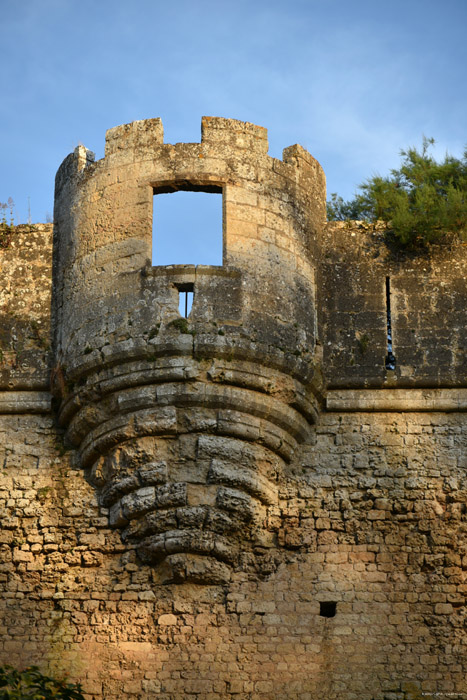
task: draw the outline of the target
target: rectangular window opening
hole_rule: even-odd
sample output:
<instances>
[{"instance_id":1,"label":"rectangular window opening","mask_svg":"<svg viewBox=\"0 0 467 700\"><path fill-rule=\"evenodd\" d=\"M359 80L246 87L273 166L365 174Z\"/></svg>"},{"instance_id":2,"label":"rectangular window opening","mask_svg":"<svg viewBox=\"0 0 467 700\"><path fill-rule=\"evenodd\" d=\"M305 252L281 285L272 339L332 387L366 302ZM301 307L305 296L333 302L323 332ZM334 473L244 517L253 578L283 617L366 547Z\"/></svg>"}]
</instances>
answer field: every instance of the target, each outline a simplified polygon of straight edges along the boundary
<instances>
[{"instance_id":1,"label":"rectangular window opening","mask_svg":"<svg viewBox=\"0 0 467 700\"><path fill-rule=\"evenodd\" d=\"M221 266L223 262L223 233L222 188L216 185L195 185L188 183L176 183L154 188L152 252L152 265L210 265Z\"/></svg>"},{"instance_id":2,"label":"rectangular window opening","mask_svg":"<svg viewBox=\"0 0 467 700\"><path fill-rule=\"evenodd\" d=\"M396 364L396 359L393 353L392 330L391 307L391 302L390 277L386 277L386 307L387 329L387 355L385 361L385 365L386 369L391 371L395 370Z\"/></svg>"}]
</instances>

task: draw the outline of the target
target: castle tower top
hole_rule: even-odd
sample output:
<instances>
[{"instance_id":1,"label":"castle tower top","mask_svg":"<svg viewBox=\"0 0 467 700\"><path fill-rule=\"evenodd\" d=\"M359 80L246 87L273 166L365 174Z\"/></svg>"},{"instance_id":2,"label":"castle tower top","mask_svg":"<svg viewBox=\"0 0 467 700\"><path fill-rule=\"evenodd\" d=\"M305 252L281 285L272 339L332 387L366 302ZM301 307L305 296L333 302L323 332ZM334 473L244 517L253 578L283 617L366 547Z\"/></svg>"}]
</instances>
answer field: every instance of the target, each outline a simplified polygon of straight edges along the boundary
<instances>
[{"instance_id":1,"label":"castle tower top","mask_svg":"<svg viewBox=\"0 0 467 700\"><path fill-rule=\"evenodd\" d=\"M270 340L280 347L285 344L275 337L278 326L289 326L292 318L301 325L308 350L313 352L317 329L314 299L314 261L317 235L325 221L325 176L319 163L300 145L285 148L282 161L267 155L268 145L266 129L249 123L204 116L201 143L164 144L161 119L150 119L116 127L107 131L105 157L95 163L93 154L81 146L66 158L57 172L55 193L54 302L55 347L61 362L72 365L66 358L69 339L77 322L82 326L79 309L95 310L109 296L122 295L125 276L151 267L153 194L181 190L222 192L223 202L223 265L225 270L240 270L244 277L242 289L247 292L249 318L268 316L270 328L275 327ZM73 314L63 313L64 307L73 308ZM255 321L257 329L266 326Z\"/></svg>"}]
</instances>

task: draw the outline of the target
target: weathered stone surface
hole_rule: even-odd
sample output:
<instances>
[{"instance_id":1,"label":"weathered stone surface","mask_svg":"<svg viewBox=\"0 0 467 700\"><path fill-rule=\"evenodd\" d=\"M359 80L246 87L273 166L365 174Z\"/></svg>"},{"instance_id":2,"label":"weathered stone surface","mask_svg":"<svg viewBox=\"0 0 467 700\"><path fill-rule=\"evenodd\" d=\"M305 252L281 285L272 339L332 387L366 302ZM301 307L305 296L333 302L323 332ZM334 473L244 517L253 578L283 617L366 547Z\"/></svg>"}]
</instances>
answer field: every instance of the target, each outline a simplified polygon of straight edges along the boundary
<instances>
[{"instance_id":1,"label":"weathered stone surface","mask_svg":"<svg viewBox=\"0 0 467 700\"><path fill-rule=\"evenodd\" d=\"M106 158L98 161L82 146L66 159L57 173L53 297L54 355L47 347L51 285L51 226L19 227L0 251L0 513L0 663L38 664L49 673L68 673L83 684L86 700L178 699L228 700L412 700L465 693L466 483L465 245L438 246L426 257L393 257L381 243L382 228L324 222L324 176L317 162L299 145L284 150L283 162L268 157L266 129L234 120L203 118L201 144L164 145L162 123L157 119L120 126L107 132ZM221 190L224 203L224 266L150 266L152 195L170 189ZM386 277L390 277L395 371L386 371ZM178 290L193 284L196 298L188 320L179 318ZM54 398L48 393L50 369Z\"/></svg>"},{"instance_id":2,"label":"weathered stone surface","mask_svg":"<svg viewBox=\"0 0 467 700\"><path fill-rule=\"evenodd\" d=\"M383 242L384 228L361 223L351 227L343 223L333 221L324 229L322 241L324 257L320 270L319 284L326 302L318 308L325 333L323 365L329 386L335 388L392 387L395 380L398 387L453 387L465 385L467 370L465 347L465 326L467 318L465 299L466 260L465 245L455 243L433 246L425 254L418 256L391 252ZM397 361L395 372L386 371L384 360L386 353L386 278L390 283L393 348Z\"/></svg>"},{"instance_id":3,"label":"weathered stone surface","mask_svg":"<svg viewBox=\"0 0 467 700\"><path fill-rule=\"evenodd\" d=\"M52 234L52 224L39 224L32 226L17 226L9 234L0 231L0 392L7 390L47 392L49 388L49 374L51 358L50 345L50 300L51 296Z\"/></svg>"}]
</instances>

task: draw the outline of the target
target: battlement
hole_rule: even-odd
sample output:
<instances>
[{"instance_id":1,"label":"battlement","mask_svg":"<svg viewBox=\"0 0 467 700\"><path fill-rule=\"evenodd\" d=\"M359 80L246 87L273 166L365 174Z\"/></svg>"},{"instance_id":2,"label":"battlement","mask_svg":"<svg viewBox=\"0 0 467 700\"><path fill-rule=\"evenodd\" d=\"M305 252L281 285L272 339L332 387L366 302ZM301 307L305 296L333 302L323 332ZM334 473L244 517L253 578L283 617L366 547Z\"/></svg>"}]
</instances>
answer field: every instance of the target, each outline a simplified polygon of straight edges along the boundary
<instances>
[{"instance_id":1,"label":"battlement","mask_svg":"<svg viewBox=\"0 0 467 700\"><path fill-rule=\"evenodd\" d=\"M231 119L208 117L203 117L201 125L201 144L227 144L233 148L267 154L268 148L267 129L250 123ZM135 151L144 149L147 153L153 146L160 146L164 144L164 135L162 121L159 117L154 119L141 120L109 129L106 133L105 157L123 151Z\"/></svg>"},{"instance_id":2,"label":"battlement","mask_svg":"<svg viewBox=\"0 0 467 700\"><path fill-rule=\"evenodd\" d=\"M109 129L106 133L105 158L97 163L98 167L104 167L104 160L108 165L121 167L163 156L165 150L175 166L185 161L193 170L190 183L196 185L197 178L201 175L200 183L208 184L213 177L221 182L228 180L220 169L221 163L215 163L213 159L232 159L236 155L244 161L249 161L257 166L260 156L267 156L268 150L267 130L263 127L237 120L211 117L203 117L201 127L201 141L197 143L164 144L164 135L162 122L160 118L137 121ZM321 187L320 198L321 209L325 199L325 182L322 170L316 160L300 146L296 144L284 149L282 161L270 158L261 161L264 168L269 160L270 167L293 180L303 177L304 173L294 173L291 169L313 171L314 187ZM80 145L74 153L67 157L57 173L56 192L59 193L67 177L94 163L94 154ZM250 179L244 167L239 173L242 179ZM189 182L173 176L170 180L178 180L186 186ZM203 162L196 165L196 158ZM323 209L321 214L324 221Z\"/></svg>"}]
</instances>

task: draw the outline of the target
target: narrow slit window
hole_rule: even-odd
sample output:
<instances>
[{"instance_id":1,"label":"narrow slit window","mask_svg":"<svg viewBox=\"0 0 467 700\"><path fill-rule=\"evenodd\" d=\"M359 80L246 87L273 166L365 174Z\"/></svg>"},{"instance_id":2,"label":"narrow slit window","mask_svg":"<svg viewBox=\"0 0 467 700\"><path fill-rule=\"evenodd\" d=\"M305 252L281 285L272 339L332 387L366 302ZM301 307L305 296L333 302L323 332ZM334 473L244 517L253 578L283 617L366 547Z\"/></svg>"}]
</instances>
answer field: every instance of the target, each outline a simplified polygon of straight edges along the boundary
<instances>
[{"instance_id":1,"label":"narrow slit window","mask_svg":"<svg viewBox=\"0 0 467 700\"><path fill-rule=\"evenodd\" d=\"M179 312L182 317L188 318L192 308L194 292L192 291L179 291Z\"/></svg>"},{"instance_id":2,"label":"narrow slit window","mask_svg":"<svg viewBox=\"0 0 467 700\"><path fill-rule=\"evenodd\" d=\"M218 186L208 186L204 187L185 184L155 188L153 211L152 265L200 264L222 266L223 240L222 189Z\"/></svg>"},{"instance_id":3,"label":"narrow slit window","mask_svg":"<svg viewBox=\"0 0 467 700\"><path fill-rule=\"evenodd\" d=\"M385 362L385 366L387 370L395 370L396 364L396 359L393 353L392 330L391 307L391 298L390 281L390 277L386 277L386 307L387 329L387 354Z\"/></svg>"},{"instance_id":4,"label":"narrow slit window","mask_svg":"<svg viewBox=\"0 0 467 700\"><path fill-rule=\"evenodd\" d=\"M190 314L192 306L194 299L194 283L183 283L176 285L178 291L179 297L179 302L178 306L179 312L181 316L187 318Z\"/></svg>"}]
</instances>

